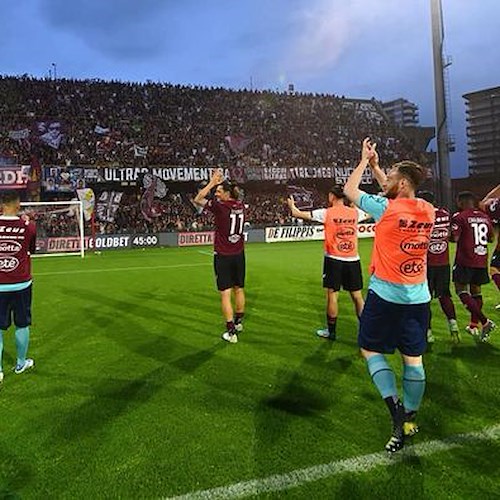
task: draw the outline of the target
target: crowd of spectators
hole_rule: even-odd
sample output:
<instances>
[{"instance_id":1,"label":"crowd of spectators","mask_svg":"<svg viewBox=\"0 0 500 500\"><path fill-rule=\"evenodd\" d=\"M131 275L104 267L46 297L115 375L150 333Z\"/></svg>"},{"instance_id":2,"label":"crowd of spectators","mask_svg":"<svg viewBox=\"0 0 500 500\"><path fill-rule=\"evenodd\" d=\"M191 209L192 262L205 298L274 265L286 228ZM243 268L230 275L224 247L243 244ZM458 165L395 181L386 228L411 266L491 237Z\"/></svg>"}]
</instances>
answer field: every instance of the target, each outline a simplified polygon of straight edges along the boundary
<instances>
[{"instance_id":1,"label":"crowd of spectators","mask_svg":"<svg viewBox=\"0 0 500 500\"><path fill-rule=\"evenodd\" d=\"M37 237L41 238L67 236L79 236L79 221L77 213L74 208L64 207L53 205L44 206L30 207L23 210L23 213L36 223L37 231Z\"/></svg>"},{"instance_id":2,"label":"crowd of spectators","mask_svg":"<svg viewBox=\"0 0 500 500\"><path fill-rule=\"evenodd\" d=\"M130 233L154 233L176 231L201 230L212 227L210 215L204 212L199 214L191 201L194 195L190 194L170 193L164 199L155 201L158 209L158 216L146 219L141 212L141 194L129 194L124 196L118 208L114 222L99 223L98 232L107 234Z\"/></svg>"},{"instance_id":3,"label":"crowd of spectators","mask_svg":"<svg viewBox=\"0 0 500 500\"><path fill-rule=\"evenodd\" d=\"M160 208L159 215L147 221L141 212L141 193L127 193L122 196L121 201L110 222L96 218L93 229L90 222L86 223L85 234L90 234L94 231L98 234L142 234L179 231L205 231L214 229L213 216L206 210L198 211L192 202L195 193L171 193L157 203ZM287 204L288 190L284 188L270 192L259 190L242 192L246 210L246 228L260 228L272 225L286 225L298 223L291 216ZM27 210L28 216L37 223L38 237L75 236L79 234L77 213L74 208L49 205L42 207L34 207ZM326 206L327 194L314 188L307 188L310 195L310 208L321 208Z\"/></svg>"},{"instance_id":4,"label":"crowd of spectators","mask_svg":"<svg viewBox=\"0 0 500 500\"><path fill-rule=\"evenodd\" d=\"M141 215L140 200L140 195L133 194L124 196L116 214L114 222L110 223L99 223L98 232L107 234L130 233L152 233L176 231L202 231L214 229L214 223L212 215L206 210L198 211L192 202L195 193L177 193L168 195L165 199L160 201L161 215L148 221ZM245 217L248 227L259 228L271 225L280 225L291 224L297 222L291 217L287 202L288 191L284 188L270 192L259 190L248 190L243 192L243 199L246 209ZM307 188L310 194L311 208L318 208L326 206L327 200L327 195L313 188Z\"/></svg>"},{"instance_id":5,"label":"crowd of spectators","mask_svg":"<svg viewBox=\"0 0 500 500\"><path fill-rule=\"evenodd\" d=\"M412 154L411 147L401 132L386 119L377 101L348 99L332 95L283 93L267 91L232 90L156 83L128 83L96 80L36 79L27 77L0 77L0 155L16 155L23 164L35 155L43 165L122 165L211 166L215 165L346 166L358 155L359 143L368 134L379 144L380 152L388 162Z\"/></svg>"},{"instance_id":6,"label":"crowd of spectators","mask_svg":"<svg viewBox=\"0 0 500 500\"><path fill-rule=\"evenodd\" d=\"M351 167L358 157L360 141L367 135L376 143L385 164L403 158L421 160L401 131L386 118L380 104L375 100L359 100L324 94L295 94L266 91L234 90L154 83L129 83L97 80L37 79L26 77L0 77L0 161L15 157L18 163L27 164L35 157L42 166L207 166L237 167L282 166L288 167L323 166ZM177 193L174 185L164 198L154 200L154 208L144 216L144 189L124 193L111 219L97 221L97 233L155 233L165 231L205 230L212 228L212 217L206 213L198 213L192 203L193 193ZM261 184L250 188L245 185L248 223L253 227L292 223L286 204L286 188ZM39 216L40 234L45 237L76 234L74 217L57 212ZM325 194L312 189L313 206L324 206ZM112 190L118 187L99 187Z\"/></svg>"}]
</instances>

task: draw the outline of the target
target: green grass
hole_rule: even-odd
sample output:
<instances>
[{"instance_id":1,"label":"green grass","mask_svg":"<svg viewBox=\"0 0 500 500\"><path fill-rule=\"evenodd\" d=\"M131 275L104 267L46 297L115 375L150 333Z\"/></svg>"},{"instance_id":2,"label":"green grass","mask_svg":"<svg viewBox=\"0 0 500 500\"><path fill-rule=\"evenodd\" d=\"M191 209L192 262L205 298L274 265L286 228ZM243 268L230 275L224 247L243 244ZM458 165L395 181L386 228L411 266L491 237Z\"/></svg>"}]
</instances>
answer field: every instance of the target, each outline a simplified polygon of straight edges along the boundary
<instances>
[{"instance_id":1,"label":"green grass","mask_svg":"<svg viewBox=\"0 0 500 500\"><path fill-rule=\"evenodd\" d=\"M390 429L387 413L357 352L355 316L349 298L341 293L337 343L316 338L313 331L324 324L324 298L321 286L322 251L320 242L287 244L255 244L247 246L247 311L245 329L237 346L220 341L223 326L208 248L160 249L141 251L108 252L82 260L75 258L38 259L34 263L34 319L30 352L37 364L33 372L17 377L9 372L15 356L12 330L5 335L4 368L6 378L0 396L0 498L159 498L259 478L382 450ZM431 498L488 498L499 494L500 442L492 441L422 458L416 457L366 473L339 475L262 498ZM468 337L457 348L450 344L444 318L437 303L433 304L436 344L426 358L428 388L419 418L422 430L415 442L444 438L457 433L476 431L500 422L500 331L489 344L476 346ZM492 283L484 288L485 309L494 319L498 294ZM361 243L364 270L367 266L371 245L367 239ZM462 328L467 316L459 301L454 299ZM400 374L400 360L395 355L391 361Z\"/></svg>"}]
</instances>

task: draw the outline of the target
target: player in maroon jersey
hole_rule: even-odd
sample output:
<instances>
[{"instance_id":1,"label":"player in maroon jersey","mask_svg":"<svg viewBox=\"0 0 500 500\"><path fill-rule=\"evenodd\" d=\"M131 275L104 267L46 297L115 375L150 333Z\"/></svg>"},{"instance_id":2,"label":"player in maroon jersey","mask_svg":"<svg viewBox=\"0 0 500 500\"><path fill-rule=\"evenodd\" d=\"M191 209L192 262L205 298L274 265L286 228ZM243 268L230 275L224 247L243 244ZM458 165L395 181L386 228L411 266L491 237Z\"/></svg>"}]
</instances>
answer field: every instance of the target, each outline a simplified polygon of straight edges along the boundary
<instances>
[{"instance_id":1,"label":"player in maroon jersey","mask_svg":"<svg viewBox=\"0 0 500 500\"><path fill-rule=\"evenodd\" d=\"M427 277L431 296L438 298L442 310L447 317L449 330L453 341L457 343L460 342L459 328L456 319L456 314L455 307L451 299L450 282L449 240L451 235L450 214L446 208L442 207L435 207L435 222L428 248L427 259L428 266L427 271ZM435 195L430 191L422 191L418 193L418 197L422 198L435 206ZM429 315L429 326L427 334L427 339L428 343L434 343L434 338L431 327L431 315Z\"/></svg>"},{"instance_id":2,"label":"player in maroon jersey","mask_svg":"<svg viewBox=\"0 0 500 500\"><path fill-rule=\"evenodd\" d=\"M452 239L457 242L455 261L453 268L453 280L458 296L471 314L470 324L466 329L472 336L484 342L488 341L491 331L497 326L482 313L482 303L481 286L489 282L488 269L488 242L492 241L493 231L491 220L487 215L476 207L476 199L473 193L465 191L458 194L457 203L459 211L452 216ZM483 326L480 334L478 327L479 321Z\"/></svg>"},{"instance_id":3,"label":"player in maroon jersey","mask_svg":"<svg viewBox=\"0 0 500 500\"><path fill-rule=\"evenodd\" d=\"M30 256L36 249L36 226L24 218L19 217L20 203L19 193L15 191L9 191L2 194L2 214L0 218L0 385L3 381L4 376L2 368L3 334L10 326L13 318L15 326L15 335L17 358L14 373L20 374L34 366L34 360L26 357L29 343L29 327L31 323L31 307L32 281Z\"/></svg>"},{"instance_id":4,"label":"player in maroon jersey","mask_svg":"<svg viewBox=\"0 0 500 500\"><path fill-rule=\"evenodd\" d=\"M245 278L244 228L245 218L245 206L239 199L239 191L237 187L224 179L221 170L216 170L207 185L201 189L194 199L194 203L205 208L213 213L215 221L214 254L214 267L218 289L221 296L222 311L226 321L226 331L221 335L224 340L233 343L238 341L237 333L243 330L242 320L244 316L245 302L244 286ZM207 196L214 187L216 187L214 199L207 200ZM233 292L235 301L234 316L230 293Z\"/></svg>"},{"instance_id":5,"label":"player in maroon jersey","mask_svg":"<svg viewBox=\"0 0 500 500\"><path fill-rule=\"evenodd\" d=\"M479 204L480 209L484 211L490 217L492 221L497 227L497 231L498 233L496 246L492 256L492 259L490 263L490 272L492 279L499 290L500 290L500 184L487 194ZM496 309L500 311L500 304L497 304Z\"/></svg>"}]
</instances>

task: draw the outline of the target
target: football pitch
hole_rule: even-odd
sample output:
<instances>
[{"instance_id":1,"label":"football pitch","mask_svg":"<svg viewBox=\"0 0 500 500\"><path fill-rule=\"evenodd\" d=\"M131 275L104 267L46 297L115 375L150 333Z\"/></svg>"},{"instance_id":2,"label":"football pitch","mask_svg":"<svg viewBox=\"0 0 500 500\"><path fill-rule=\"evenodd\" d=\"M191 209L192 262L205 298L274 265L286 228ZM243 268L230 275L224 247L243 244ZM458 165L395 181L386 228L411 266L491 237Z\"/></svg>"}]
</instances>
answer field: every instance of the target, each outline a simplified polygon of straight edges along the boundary
<instances>
[{"instance_id":1,"label":"football pitch","mask_svg":"<svg viewBox=\"0 0 500 500\"><path fill-rule=\"evenodd\" d=\"M215 289L210 247L198 247L106 252L83 259L72 257L34 260L33 320L30 354L35 360L35 370L17 377L9 371L16 357L12 329L4 337L4 386L0 393L0 498L165 498L184 495L195 498L229 498L247 496L258 498L492 498L500 495L500 328L493 332L491 343L478 345L463 333L461 345L451 345L446 322L437 302L433 302L435 344L426 356L427 390L418 420L422 430L399 457L388 459L382 451L391 431L387 410L370 380L356 344L357 321L348 295L341 293L337 343L315 337L315 330L324 325L324 296L321 286L322 242L299 243L253 244L247 246L247 307L244 330L237 345L220 340L223 329L219 297ZM486 313L499 324L500 317L494 309L500 298L491 282L483 291ZM371 240L360 241L366 286ZM469 315L454 297L462 332ZM399 356L390 357L398 376L401 372Z\"/></svg>"}]
</instances>

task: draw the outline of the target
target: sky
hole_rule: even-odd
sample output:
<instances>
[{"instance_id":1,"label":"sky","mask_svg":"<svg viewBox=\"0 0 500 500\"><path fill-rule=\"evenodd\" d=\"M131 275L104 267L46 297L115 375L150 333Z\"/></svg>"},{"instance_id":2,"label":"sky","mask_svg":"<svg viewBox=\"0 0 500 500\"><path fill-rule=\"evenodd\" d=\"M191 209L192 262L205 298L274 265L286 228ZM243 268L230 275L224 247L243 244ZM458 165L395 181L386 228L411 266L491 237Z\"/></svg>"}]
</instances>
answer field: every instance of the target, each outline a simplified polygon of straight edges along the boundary
<instances>
[{"instance_id":1,"label":"sky","mask_svg":"<svg viewBox=\"0 0 500 500\"><path fill-rule=\"evenodd\" d=\"M403 97L419 105L421 125L433 126L435 122L430 0L1 0L0 29L0 74L46 77L55 66L58 77L115 79L143 82L147 80L235 88L286 90L290 82L300 92L324 92L356 98L376 98L383 101ZM467 176L464 93L500 85L500 33L499 27L500 0L442 0L445 29L445 52L453 61L448 71L450 96L450 133L456 137L457 151L451 155L452 177Z\"/></svg>"}]
</instances>

